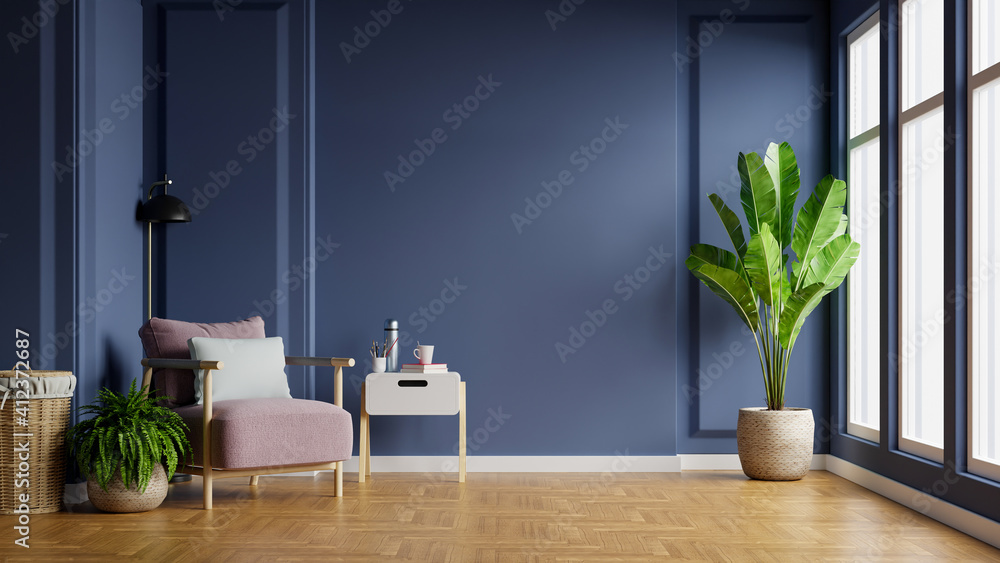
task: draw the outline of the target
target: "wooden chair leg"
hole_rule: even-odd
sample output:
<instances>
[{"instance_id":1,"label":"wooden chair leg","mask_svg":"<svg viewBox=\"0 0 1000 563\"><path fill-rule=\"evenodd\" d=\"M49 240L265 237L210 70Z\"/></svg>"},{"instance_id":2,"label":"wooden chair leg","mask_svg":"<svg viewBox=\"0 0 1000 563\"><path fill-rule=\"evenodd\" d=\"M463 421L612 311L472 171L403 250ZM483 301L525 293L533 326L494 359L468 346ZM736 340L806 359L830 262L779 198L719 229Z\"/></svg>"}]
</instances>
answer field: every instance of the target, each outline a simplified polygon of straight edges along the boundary
<instances>
[{"instance_id":1,"label":"wooden chair leg","mask_svg":"<svg viewBox=\"0 0 1000 563\"><path fill-rule=\"evenodd\" d=\"M210 468L205 468L203 479L203 501L205 510L212 510L212 494L213 480Z\"/></svg>"},{"instance_id":2,"label":"wooden chair leg","mask_svg":"<svg viewBox=\"0 0 1000 563\"><path fill-rule=\"evenodd\" d=\"M335 475L335 497L343 497L343 461L336 462Z\"/></svg>"},{"instance_id":3,"label":"wooden chair leg","mask_svg":"<svg viewBox=\"0 0 1000 563\"><path fill-rule=\"evenodd\" d=\"M205 369L203 377L203 401L204 399L202 428L203 436L203 451L202 455L203 477L203 499L204 509L208 510L212 509L212 488L213 482L211 452L212 443L211 438L211 423L213 414L212 393L212 369Z\"/></svg>"},{"instance_id":4,"label":"wooden chair leg","mask_svg":"<svg viewBox=\"0 0 1000 563\"><path fill-rule=\"evenodd\" d=\"M258 480L259 476L258 475L254 475L250 477L249 485L252 486L257 486L258 484Z\"/></svg>"}]
</instances>

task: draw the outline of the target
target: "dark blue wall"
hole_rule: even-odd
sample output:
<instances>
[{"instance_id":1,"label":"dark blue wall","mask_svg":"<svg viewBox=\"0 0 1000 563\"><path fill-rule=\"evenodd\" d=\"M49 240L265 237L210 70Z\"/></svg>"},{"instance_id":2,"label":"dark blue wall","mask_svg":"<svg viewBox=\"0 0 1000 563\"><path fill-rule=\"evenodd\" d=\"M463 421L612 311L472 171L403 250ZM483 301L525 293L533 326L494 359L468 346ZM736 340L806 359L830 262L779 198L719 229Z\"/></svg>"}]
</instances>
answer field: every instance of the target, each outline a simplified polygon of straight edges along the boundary
<instances>
[{"instance_id":1,"label":"dark blue wall","mask_svg":"<svg viewBox=\"0 0 1000 563\"><path fill-rule=\"evenodd\" d=\"M344 346L363 361L386 316L401 320L403 358L409 357L416 341L437 345L435 359L455 367L468 383L470 431L482 423L492 408L512 416L476 453L490 455L612 454L617 450L646 455L675 453L674 373L675 216L674 13L673 6L655 2L591 3L580 6L553 30L538 3L403 4L404 8L364 50L347 61L340 46L371 18L369 3L320 3L316 25L326 30L317 43L318 234L329 233L343 245L338 256L318 269L317 341ZM377 454L447 453L453 444L453 422L444 418L376 419L372 426ZM403 174L399 158L414 154L412 175L390 186L385 173ZM413 151L437 130L442 140L426 158ZM581 160L580 146L594 144L594 160ZM460 120L453 106L467 100L469 112ZM456 298L448 288L451 283L463 287ZM623 123L621 132L608 127L608 121ZM357 403L355 387L347 401Z\"/></svg>"},{"instance_id":2,"label":"dark blue wall","mask_svg":"<svg viewBox=\"0 0 1000 563\"><path fill-rule=\"evenodd\" d=\"M818 3L718 3L588 2L551 28L538 4L480 3L408 5L358 53L346 46L372 17L369 4L320 3L317 9L317 84L317 231L342 243L339 256L318 268L317 342L343 344L360 359L386 316L398 317L407 333L406 354L417 340L438 345L437 358L456 367L468 382L472 425L498 407L512 417L476 454L611 454L616 450L648 455L688 452L732 452L737 407L762 404L758 368L752 352L739 357L720 380L689 403L682 391L737 337L738 323L722 304L704 298L704 309L692 313L685 306L702 293L683 266L693 227L700 242L722 234L716 223L692 221L710 209L703 195L729 176L738 151L764 150L768 139L792 141L799 153L807 188L827 172L827 102L820 100L798 127L780 123L826 85L826 7ZM825 318L821 312L806 328L793 365L790 402L816 409L818 422L826 417ZM451 420L375 419L375 452L386 454L446 453L452 444ZM619 118L630 126L582 171L575 167L572 153L601 133L605 118ZM607 299L614 314L563 361L558 350ZM480 76L501 83L460 125L448 108L475 92ZM386 172L404 175L399 163L439 127L445 137L402 181L386 181ZM513 213L529 218L525 197L534 199L565 169L574 180L551 203L543 194L536 220L514 223ZM725 25L687 62L688 37L699 40L693 20L713 22L728 14L740 19ZM453 303L437 304L440 315L424 313L455 278L467 287ZM656 272L643 271L652 246L672 255ZM700 342L677 337L698 325ZM692 87L700 107L677 90ZM627 290L630 276L644 281Z\"/></svg>"},{"instance_id":3,"label":"dark blue wall","mask_svg":"<svg viewBox=\"0 0 1000 563\"><path fill-rule=\"evenodd\" d=\"M134 217L141 190L141 115L124 116L115 110L120 97L141 83L141 6L133 0L62 4L54 14L45 13L36 2L3 2L3 74L9 87L3 88L4 123L12 134L4 136L2 171L13 180L4 182L0 252L4 264L18 275L3 277L0 315L13 359L15 327L30 332L32 368L73 370L80 380L77 398L89 403L101 385L122 390L139 371L135 329L142 320L142 232ZM8 32L24 38L14 50Z\"/></svg>"},{"instance_id":4,"label":"dark blue wall","mask_svg":"<svg viewBox=\"0 0 1000 563\"><path fill-rule=\"evenodd\" d=\"M77 170L78 191L77 222L79 232L77 244L77 307L83 307L83 324L76 370L79 376L79 398L88 401L103 386L124 390L142 370L136 359L143 352L137 340L137 328L144 320L144 226L136 221L136 205L145 194L142 172L142 116L139 106L146 91L157 86L155 73L147 74L142 67L142 7L132 0L117 0L112 2L85 2L78 5L81 28L79 32L80 83L78 87L79 129L86 132L101 130L102 135L93 155L82 161Z\"/></svg>"},{"instance_id":5,"label":"dark blue wall","mask_svg":"<svg viewBox=\"0 0 1000 563\"><path fill-rule=\"evenodd\" d=\"M360 384L369 363L367 349L388 316L402 321L404 358L418 341L438 345L436 360L447 362L469 382L470 436L493 411L510 416L499 430L471 443L474 455L663 455L692 452L733 452L736 407L763 404L756 364L749 349L697 396L686 395L733 342L746 344L734 318L697 286L682 264L689 244L719 237L703 195L728 181L737 151L764 150L768 140L790 140L798 152L807 189L827 171L827 105L820 103L799 126L781 122L823 89L827 57L825 2L590 2L577 6L520 2L400 3L389 19L380 5L358 2L244 2L234 12L218 12L210 1L187 2L144 2L140 27L128 2L82 11L85 75L78 94L85 106L79 127L99 122L117 94L143 80L143 65L160 66L170 77L144 94L143 121L122 120L100 157L80 172L76 272L71 278L77 301L103 289L115 267L141 272L143 226L126 218L142 189L166 171L176 180L172 192L199 209L192 224L164 226L154 233L158 314L195 321L227 321L261 312L267 319L268 333L286 337L290 352L354 356L360 365L348 371L346 407L357 415ZM121 386L139 355L135 331L144 316L141 286L132 285L78 339L77 365L88 395L106 381ZM445 454L455 444L453 419L420 417L375 419L375 454ZM825 317L821 310L807 327L795 359L789 402L816 410L818 423L826 416ZM249 161L243 140L260 132L287 102L292 121ZM332 400L329 380L294 372L294 394ZM223 188L219 174L232 159L240 166ZM41 308L60 301L38 295Z\"/></svg>"},{"instance_id":6,"label":"dark blue wall","mask_svg":"<svg viewBox=\"0 0 1000 563\"><path fill-rule=\"evenodd\" d=\"M12 134L0 135L0 169L4 173L3 204L0 209L0 262L11 274L2 277L3 296L0 300L0 334L4 335L9 351L5 356L4 370L14 366L14 337L16 329L28 331L35 349L39 348L45 314L41 309L43 288L40 282L42 257L41 252L40 221L43 199L40 177L42 173L41 136L46 133L41 117L43 98L39 93L42 73L42 42L55 34L50 27L44 37L35 36L17 44L17 52L6 40L2 46L4 53L1 59L6 83L20 82L27 87L0 87L0 106L3 110L3 125ZM4 38L9 32L24 37L19 27L28 27L19 19L37 9L37 3L28 0L0 3L0 20L3 24ZM51 319L44 328L51 330ZM50 221L46 230L54 229Z\"/></svg>"}]
</instances>

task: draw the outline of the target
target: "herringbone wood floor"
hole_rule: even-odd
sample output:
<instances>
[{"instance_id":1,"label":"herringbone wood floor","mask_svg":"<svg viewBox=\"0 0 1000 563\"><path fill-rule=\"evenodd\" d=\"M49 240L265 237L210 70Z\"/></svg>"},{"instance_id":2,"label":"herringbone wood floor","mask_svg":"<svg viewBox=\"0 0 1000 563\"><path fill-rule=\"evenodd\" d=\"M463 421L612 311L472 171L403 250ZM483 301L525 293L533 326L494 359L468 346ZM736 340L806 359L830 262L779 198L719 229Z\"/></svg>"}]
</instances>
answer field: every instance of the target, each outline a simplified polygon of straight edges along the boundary
<instances>
[{"instance_id":1,"label":"herringbone wood floor","mask_svg":"<svg viewBox=\"0 0 1000 563\"><path fill-rule=\"evenodd\" d=\"M6 539L0 549L6 561L383 561L644 561L669 558L710 561L1000 561L1000 551L829 473L816 470L794 484L749 481L739 472L704 472L629 474L469 474L465 484L431 475L375 473L369 482L359 485L350 473L345 476L345 497L333 498L332 472L315 477L262 477L255 491L242 479L217 480L214 511L200 510L200 480L172 486L161 508L147 513L122 515L97 513L89 502L62 513L32 516L29 550L13 546L13 516L4 516Z\"/></svg>"}]
</instances>

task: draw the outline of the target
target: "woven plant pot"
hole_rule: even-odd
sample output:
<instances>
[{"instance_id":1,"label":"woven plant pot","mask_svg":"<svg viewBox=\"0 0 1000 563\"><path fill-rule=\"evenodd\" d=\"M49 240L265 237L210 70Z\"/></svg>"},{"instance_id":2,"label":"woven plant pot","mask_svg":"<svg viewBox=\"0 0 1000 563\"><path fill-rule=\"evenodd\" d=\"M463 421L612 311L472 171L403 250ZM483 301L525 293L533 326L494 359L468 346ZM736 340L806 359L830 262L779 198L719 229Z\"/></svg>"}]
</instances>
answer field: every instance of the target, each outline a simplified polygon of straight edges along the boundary
<instances>
[{"instance_id":1,"label":"woven plant pot","mask_svg":"<svg viewBox=\"0 0 1000 563\"><path fill-rule=\"evenodd\" d=\"M737 429L738 452L744 474L753 479L780 481L799 480L809 471L813 454L814 424L812 410L804 408L789 408L779 411L770 411L763 408L740 408Z\"/></svg>"},{"instance_id":2,"label":"woven plant pot","mask_svg":"<svg viewBox=\"0 0 1000 563\"><path fill-rule=\"evenodd\" d=\"M165 471L162 464L156 464L146 490L141 495L134 484L130 488L125 487L120 475L117 471L113 480L109 482L107 492L94 480L88 478L87 484L88 496L95 507L106 512L122 513L143 512L157 508L165 499L168 488L168 483Z\"/></svg>"}]
</instances>

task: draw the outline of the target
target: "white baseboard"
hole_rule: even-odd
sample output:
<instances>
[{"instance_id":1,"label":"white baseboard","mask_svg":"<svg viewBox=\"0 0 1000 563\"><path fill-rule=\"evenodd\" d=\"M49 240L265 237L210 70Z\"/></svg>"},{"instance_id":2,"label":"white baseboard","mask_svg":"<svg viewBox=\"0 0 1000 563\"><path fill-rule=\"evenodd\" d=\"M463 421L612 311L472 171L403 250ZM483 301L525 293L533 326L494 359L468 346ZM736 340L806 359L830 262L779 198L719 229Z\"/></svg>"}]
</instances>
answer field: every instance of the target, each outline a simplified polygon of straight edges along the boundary
<instances>
[{"instance_id":1,"label":"white baseboard","mask_svg":"<svg viewBox=\"0 0 1000 563\"><path fill-rule=\"evenodd\" d=\"M738 454L679 454L681 465L680 469L683 471L706 470L742 470ZM826 469L827 454L814 454L810 467L811 470L822 470Z\"/></svg>"},{"instance_id":2,"label":"white baseboard","mask_svg":"<svg viewBox=\"0 0 1000 563\"><path fill-rule=\"evenodd\" d=\"M887 498L1000 549L1000 523L977 514L960 507L834 456L828 456L826 470Z\"/></svg>"},{"instance_id":3,"label":"white baseboard","mask_svg":"<svg viewBox=\"0 0 1000 563\"><path fill-rule=\"evenodd\" d=\"M678 456L633 456L626 453L610 456L467 456L467 472L583 472L598 473L609 472L613 473L636 472L678 472L681 468ZM372 471L377 472L416 472L420 473L449 472L456 472L458 468L458 456L372 456ZM354 472L358 471L358 459L355 457L345 462L345 472Z\"/></svg>"},{"instance_id":4,"label":"white baseboard","mask_svg":"<svg viewBox=\"0 0 1000 563\"><path fill-rule=\"evenodd\" d=\"M551 472L623 473L634 472L675 472L693 470L741 470L738 454L682 454L674 456L631 456L626 453L613 456L467 456L467 471L472 473L489 472L534 472L538 473ZM372 465L375 472L449 473L458 471L458 456L372 456ZM825 470L827 454L814 454L810 469ZM358 457L345 461L345 472L356 472L358 468ZM316 472L301 472L278 475L283 476L312 476Z\"/></svg>"}]
</instances>

